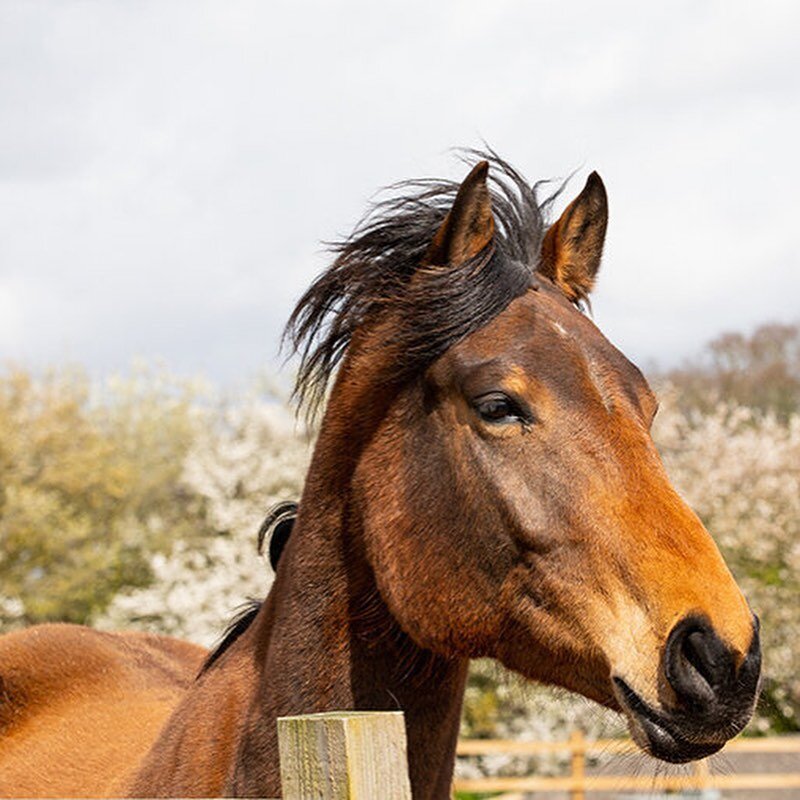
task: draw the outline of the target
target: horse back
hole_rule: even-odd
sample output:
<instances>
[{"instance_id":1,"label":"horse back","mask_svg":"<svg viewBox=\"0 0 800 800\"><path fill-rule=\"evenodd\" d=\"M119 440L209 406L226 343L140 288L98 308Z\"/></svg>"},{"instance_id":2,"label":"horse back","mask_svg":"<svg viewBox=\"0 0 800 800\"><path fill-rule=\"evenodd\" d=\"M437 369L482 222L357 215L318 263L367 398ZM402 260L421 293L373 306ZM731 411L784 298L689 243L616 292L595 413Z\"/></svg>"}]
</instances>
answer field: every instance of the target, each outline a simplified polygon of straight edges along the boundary
<instances>
[{"instance_id":1,"label":"horse back","mask_svg":"<svg viewBox=\"0 0 800 800\"><path fill-rule=\"evenodd\" d=\"M165 721L194 679L206 654L203 648L167 637L144 633L108 633L73 625L57 624L38 626L0 636L0 796L106 796L120 793L159 733Z\"/></svg>"}]
</instances>

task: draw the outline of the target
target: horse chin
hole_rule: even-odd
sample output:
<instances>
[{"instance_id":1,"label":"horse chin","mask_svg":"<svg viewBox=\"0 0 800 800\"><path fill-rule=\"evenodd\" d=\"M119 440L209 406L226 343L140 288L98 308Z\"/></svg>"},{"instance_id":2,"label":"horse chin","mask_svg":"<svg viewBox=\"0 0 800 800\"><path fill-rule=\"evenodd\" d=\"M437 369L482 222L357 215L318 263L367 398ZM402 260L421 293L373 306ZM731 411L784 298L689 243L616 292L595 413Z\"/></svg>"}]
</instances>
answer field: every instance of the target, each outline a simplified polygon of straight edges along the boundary
<instances>
[{"instance_id":1,"label":"horse chin","mask_svg":"<svg viewBox=\"0 0 800 800\"><path fill-rule=\"evenodd\" d=\"M622 679L615 676L613 680L615 694L623 713L627 719L630 732L635 743L643 750L654 757L666 762L675 763L684 763L705 758L719 751L728 739L709 741L698 741L695 737L689 738L681 730L679 725L667 712L659 710L649 704Z\"/></svg>"}]
</instances>

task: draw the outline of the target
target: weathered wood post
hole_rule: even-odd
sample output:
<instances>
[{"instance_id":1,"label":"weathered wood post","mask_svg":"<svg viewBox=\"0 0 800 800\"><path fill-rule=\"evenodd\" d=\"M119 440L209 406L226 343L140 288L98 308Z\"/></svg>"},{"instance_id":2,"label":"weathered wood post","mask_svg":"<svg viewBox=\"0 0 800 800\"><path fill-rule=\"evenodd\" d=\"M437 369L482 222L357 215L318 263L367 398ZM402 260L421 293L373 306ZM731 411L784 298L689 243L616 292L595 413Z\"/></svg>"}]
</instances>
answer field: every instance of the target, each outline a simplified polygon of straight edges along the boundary
<instances>
[{"instance_id":1,"label":"weathered wood post","mask_svg":"<svg viewBox=\"0 0 800 800\"><path fill-rule=\"evenodd\" d=\"M330 712L277 719L283 800L412 800L407 763L405 726L402 712Z\"/></svg>"}]
</instances>

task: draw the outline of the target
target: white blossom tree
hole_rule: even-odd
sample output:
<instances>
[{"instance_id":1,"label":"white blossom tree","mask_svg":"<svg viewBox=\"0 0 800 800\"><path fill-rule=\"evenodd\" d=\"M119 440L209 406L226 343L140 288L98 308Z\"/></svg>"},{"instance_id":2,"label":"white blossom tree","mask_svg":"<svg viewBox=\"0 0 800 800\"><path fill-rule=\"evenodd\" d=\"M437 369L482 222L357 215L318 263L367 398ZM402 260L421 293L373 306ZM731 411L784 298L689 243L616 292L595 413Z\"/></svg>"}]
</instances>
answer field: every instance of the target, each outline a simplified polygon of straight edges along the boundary
<instances>
[{"instance_id":1,"label":"white blossom tree","mask_svg":"<svg viewBox=\"0 0 800 800\"><path fill-rule=\"evenodd\" d=\"M268 509L279 500L299 498L309 452L309 437L299 431L286 405L252 394L237 403L226 403L221 406L196 408L197 437L185 460L182 477L186 490L204 499L206 520L215 535L195 541L176 541L170 555L155 555L151 562L155 580L149 587L119 594L97 624L106 628L141 627L211 645L219 636L232 613L249 597L264 597L273 578L268 562L256 554L257 531Z\"/></svg>"}]
</instances>

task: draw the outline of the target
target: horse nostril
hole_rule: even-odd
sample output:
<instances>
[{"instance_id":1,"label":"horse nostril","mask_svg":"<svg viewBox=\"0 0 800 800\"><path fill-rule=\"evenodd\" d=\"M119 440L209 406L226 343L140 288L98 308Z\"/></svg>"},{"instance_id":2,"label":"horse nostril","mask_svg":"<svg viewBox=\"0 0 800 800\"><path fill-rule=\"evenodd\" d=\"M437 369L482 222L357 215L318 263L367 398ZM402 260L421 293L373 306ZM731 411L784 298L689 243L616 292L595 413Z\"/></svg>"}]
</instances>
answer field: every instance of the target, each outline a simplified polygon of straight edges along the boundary
<instances>
[{"instance_id":1,"label":"horse nostril","mask_svg":"<svg viewBox=\"0 0 800 800\"><path fill-rule=\"evenodd\" d=\"M754 620L752 638L745 654L724 643L707 618L699 615L692 615L680 621L669 634L662 656L663 673L669 686L674 692L674 703L666 703L664 710L673 722L680 725L693 736L715 741L720 737L728 738L742 729L751 716L758 694L761 656L757 620Z\"/></svg>"},{"instance_id":2,"label":"horse nostril","mask_svg":"<svg viewBox=\"0 0 800 800\"><path fill-rule=\"evenodd\" d=\"M665 652L665 670L666 676L680 703L698 709L708 708L720 692L729 686L733 679L735 667L732 654L704 619L689 616L677 624L669 636Z\"/></svg>"},{"instance_id":3,"label":"horse nostril","mask_svg":"<svg viewBox=\"0 0 800 800\"><path fill-rule=\"evenodd\" d=\"M681 654L709 686L713 686L718 680L718 676L721 670L714 653L709 646L708 636L701 630L693 630L685 635L681 643Z\"/></svg>"}]
</instances>

